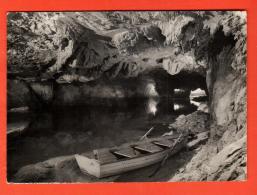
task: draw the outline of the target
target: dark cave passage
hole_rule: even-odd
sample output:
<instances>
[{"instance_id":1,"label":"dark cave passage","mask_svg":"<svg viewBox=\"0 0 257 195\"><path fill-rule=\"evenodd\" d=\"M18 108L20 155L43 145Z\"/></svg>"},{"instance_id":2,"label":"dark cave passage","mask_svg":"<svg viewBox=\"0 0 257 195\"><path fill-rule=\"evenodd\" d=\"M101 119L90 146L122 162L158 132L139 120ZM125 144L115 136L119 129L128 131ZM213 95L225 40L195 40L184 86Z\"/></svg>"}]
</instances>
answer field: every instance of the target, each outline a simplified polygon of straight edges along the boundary
<instances>
[{"instance_id":1,"label":"dark cave passage","mask_svg":"<svg viewBox=\"0 0 257 195\"><path fill-rule=\"evenodd\" d=\"M198 73L194 72L193 73L181 72L179 74L175 75L171 75L165 70L161 68L159 68L151 71L145 75L151 77L155 82L156 86L156 90L160 96L176 97L176 94L174 94L174 89L180 89L185 92L182 96L185 97L189 97L190 91L195 90L199 88L205 91L205 92L208 96L208 91L206 83L206 78Z\"/></svg>"}]
</instances>

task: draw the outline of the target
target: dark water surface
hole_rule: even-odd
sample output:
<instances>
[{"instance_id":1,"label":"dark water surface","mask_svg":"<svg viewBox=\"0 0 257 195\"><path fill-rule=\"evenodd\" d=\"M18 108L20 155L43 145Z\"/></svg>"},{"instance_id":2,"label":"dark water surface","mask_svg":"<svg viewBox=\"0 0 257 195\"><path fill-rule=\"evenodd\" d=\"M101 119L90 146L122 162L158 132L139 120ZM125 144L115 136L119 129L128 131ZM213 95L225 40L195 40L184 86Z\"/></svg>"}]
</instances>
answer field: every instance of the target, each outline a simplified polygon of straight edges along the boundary
<instances>
[{"instance_id":1,"label":"dark water surface","mask_svg":"<svg viewBox=\"0 0 257 195\"><path fill-rule=\"evenodd\" d=\"M191 105L189 99L179 99L160 98L156 99L139 99L113 100L106 103L103 99L100 106L93 106L69 107L49 110L38 113L8 113L8 125L25 123L30 125L22 133L8 134L8 178L17 172L18 169L26 165L35 163L46 160L53 157L78 153L85 152L96 148L109 147L138 139L142 136L152 127L155 127L151 134L153 136L161 135L169 130L168 125L173 122L176 117L181 114L188 114L196 110L197 106Z\"/></svg>"}]
</instances>

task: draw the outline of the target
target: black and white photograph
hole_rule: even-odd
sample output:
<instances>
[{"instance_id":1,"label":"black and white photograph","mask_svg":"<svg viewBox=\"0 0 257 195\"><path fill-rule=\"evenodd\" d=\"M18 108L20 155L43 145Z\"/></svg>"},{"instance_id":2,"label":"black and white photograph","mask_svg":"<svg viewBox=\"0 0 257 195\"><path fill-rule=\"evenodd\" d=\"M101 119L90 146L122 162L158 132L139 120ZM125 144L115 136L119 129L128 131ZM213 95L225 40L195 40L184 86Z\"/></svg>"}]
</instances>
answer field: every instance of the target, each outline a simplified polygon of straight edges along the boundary
<instances>
[{"instance_id":1,"label":"black and white photograph","mask_svg":"<svg viewBox=\"0 0 257 195\"><path fill-rule=\"evenodd\" d=\"M247 53L247 11L220 10L132 11L107 11L31 12L7 12L7 171L7 182L12 183L83 183L116 182L167 182L220 181L247 181Z\"/></svg>"}]
</instances>

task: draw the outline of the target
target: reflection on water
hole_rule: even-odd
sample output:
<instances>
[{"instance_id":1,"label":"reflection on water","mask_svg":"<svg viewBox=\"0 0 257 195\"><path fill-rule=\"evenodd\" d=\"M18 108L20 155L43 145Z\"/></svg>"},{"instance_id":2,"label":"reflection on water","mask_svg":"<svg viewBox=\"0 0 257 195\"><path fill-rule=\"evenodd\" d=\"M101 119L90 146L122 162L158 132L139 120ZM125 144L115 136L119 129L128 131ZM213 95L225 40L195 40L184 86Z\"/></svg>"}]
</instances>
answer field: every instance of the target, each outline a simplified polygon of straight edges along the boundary
<instances>
[{"instance_id":1,"label":"reflection on water","mask_svg":"<svg viewBox=\"0 0 257 195\"><path fill-rule=\"evenodd\" d=\"M182 104L180 104L174 103L173 109L176 111L179 110L184 109L184 105Z\"/></svg>"},{"instance_id":2,"label":"reflection on water","mask_svg":"<svg viewBox=\"0 0 257 195\"><path fill-rule=\"evenodd\" d=\"M155 115L157 111L158 100L157 99L149 98L147 102L146 111L148 114L152 114Z\"/></svg>"},{"instance_id":3,"label":"reflection on water","mask_svg":"<svg viewBox=\"0 0 257 195\"><path fill-rule=\"evenodd\" d=\"M16 114L12 113L8 114L8 125L18 122L20 123L29 121L29 127L17 136L8 135L8 176L14 174L19 168L28 164L34 163L58 156L85 152L97 148L108 147L121 144L130 141L139 139L143 135L152 127L155 127L151 134L155 136L160 135L168 131L168 124L174 121L177 116L181 114L188 114L196 110L197 106L191 105L189 99L179 99L175 100L167 98L152 98L148 99L131 99L121 100L109 101L107 106L70 107L65 109L59 109L50 111L46 111L35 114L25 115L20 113Z\"/></svg>"}]
</instances>

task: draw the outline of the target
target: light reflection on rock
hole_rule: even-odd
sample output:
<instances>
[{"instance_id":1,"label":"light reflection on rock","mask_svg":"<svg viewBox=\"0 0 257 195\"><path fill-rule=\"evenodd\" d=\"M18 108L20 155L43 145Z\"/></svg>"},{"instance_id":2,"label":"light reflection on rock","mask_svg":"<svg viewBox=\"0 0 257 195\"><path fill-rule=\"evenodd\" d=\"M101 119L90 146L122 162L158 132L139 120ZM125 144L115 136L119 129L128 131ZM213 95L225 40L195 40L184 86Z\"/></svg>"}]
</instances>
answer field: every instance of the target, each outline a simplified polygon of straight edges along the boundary
<instances>
[{"instance_id":1,"label":"light reflection on rock","mask_svg":"<svg viewBox=\"0 0 257 195\"><path fill-rule=\"evenodd\" d=\"M197 90L191 90L190 93L190 99L196 97L201 97L206 96L206 92L203 90L199 88L195 89Z\"/></svg>"},{"instance_id":2,"label":"light reflection on rock","mask_svg":"<svg viewBox=\"0 0 257 195\"><path fill-rule=\"evenodd\" d=\"M193 100L191 99L190 98L190 103L198 107L199 107L201 103Z\"/></svg>"},{"instance_id":3,"label":"light reflection on rock","mask_svg":"<svg viewBox=\"0 0 257 195\"><path fill-rule=\"evenodd\" d=\"M155 97L159 96L157 91L156 90L155 84L153 83L148 83L146 87L145 92L147 97Z\"/></svg>"}]
</instances>

